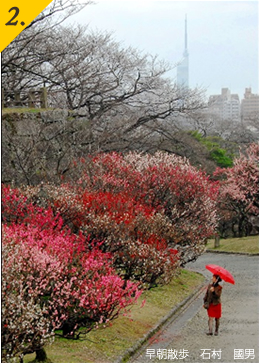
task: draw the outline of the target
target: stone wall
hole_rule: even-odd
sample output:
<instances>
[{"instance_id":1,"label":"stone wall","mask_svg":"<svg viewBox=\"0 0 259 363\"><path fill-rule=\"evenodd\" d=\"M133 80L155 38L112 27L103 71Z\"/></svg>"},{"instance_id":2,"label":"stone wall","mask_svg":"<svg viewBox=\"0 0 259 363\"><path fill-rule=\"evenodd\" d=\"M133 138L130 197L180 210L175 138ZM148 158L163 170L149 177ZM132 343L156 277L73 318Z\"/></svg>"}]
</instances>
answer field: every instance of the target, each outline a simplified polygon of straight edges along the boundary
<instances>
[{"instance_id":1,"label":"stone wall","mask_svg":"<svg viewBox=\"0 0 259 363\"><path fill-rule=\"evenodd\" d=\"M82 151L80 146L84 140L89 140L90 131L89 123L86 119L77 117L76 113L65 110L37 111L33 112L15 112L2 114L2 181L16 185L23 184L36 184L42 181L59 181L61 176L65 174L69 169L74 158L79 157Z\"/></svg>"}]
</instances>

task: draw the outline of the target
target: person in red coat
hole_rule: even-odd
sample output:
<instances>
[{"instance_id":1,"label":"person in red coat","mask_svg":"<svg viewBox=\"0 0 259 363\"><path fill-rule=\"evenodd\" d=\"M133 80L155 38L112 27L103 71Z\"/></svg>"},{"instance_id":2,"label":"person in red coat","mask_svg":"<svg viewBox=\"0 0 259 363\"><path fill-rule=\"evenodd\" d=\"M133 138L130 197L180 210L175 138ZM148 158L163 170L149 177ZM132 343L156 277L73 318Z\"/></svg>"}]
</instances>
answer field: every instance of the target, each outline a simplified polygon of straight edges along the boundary
<instances>
[{"instance_id":1,"label":"person in red coat","mask_svg":"<svg viewBox=\"0 0 259 363\"><path fill-rule=\"evenodd\" d=\"M213 320L215 317L215 335L217 336L219 332L219 327L222 309L221 306L221 300L222 286L218 283L223 280L221 280L220 276L216 275L213 275L212 279L212 283L209 284L206 293L204 297L204 306L207 310L208 316L209 318L208 323L209 327L209 331L206 335L212 335L213 333Z\"/></svg>"}]
</instances>

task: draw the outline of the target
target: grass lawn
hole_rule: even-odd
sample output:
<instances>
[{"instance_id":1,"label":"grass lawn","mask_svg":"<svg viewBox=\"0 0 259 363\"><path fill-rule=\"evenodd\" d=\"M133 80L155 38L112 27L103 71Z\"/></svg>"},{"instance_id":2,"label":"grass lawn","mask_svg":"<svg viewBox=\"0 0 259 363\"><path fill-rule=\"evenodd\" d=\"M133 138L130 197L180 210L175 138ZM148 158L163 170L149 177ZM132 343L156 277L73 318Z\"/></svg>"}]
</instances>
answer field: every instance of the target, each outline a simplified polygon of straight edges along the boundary
<instances>
[{"instance_id":1,"label":"grass lawn","mask_svg":"<svg viewBox=\"0 0 259 363\"><path fill-rule=\"evenodd\" d=\"M13 108L3 108L2 110L2 114L15 113L39 113L45 111L51 110L52 109L35 108L17 107Z\"/></svg>"},{"instance_id":2,"label":"grass lawn","mask_svg":"<svg viewBox=\"0 0 259 363\"><path fill-rule=\"evenodd\" d=\"M57 337L52 345L46 347L46 351L49 359L54 363L103 363L114 362L124 351L133 346L136 342L154 326L178 304L198 288L205 280L203 276L186 270L182 270L179 276L173 279L170 284L161 287L157 287L143 293L139 300L138 304L133 307L129 316L121 316L113 322L111 326L95 330L86 335L85 339L72 341ZM28 363L34 359L35 354L25 356L24 363ZM145 298L146 302L145 305L141 307L142 302Z\"/></svg>"},{"instance_id":3,"label":"grass lawn","mask_svg":"<svg viewBox=\"0 0 259 363\"><path fill-rule=\"evenodd\" d=\"M252 236L240 238L220 239L220 247L215 249L214 246L214 240L209 240L207 245L207 249L222 251L231 252L236 252L249 253L254 254L259 253L259 238L258 234L257 236Z\"/></svg>"}]
</instances>

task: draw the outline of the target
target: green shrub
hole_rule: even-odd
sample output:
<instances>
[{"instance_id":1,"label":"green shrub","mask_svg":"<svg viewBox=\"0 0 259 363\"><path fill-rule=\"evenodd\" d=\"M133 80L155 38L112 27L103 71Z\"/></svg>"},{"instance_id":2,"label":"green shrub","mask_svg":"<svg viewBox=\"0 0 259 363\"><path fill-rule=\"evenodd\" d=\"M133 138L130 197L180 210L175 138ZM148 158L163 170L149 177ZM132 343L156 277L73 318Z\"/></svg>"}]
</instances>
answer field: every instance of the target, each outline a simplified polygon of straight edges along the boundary
<instances>
[{"instance_id":1,"label":"green shrub","mask_svg":"<svg viewBox=\"0 0 259 363\"><path fill-rule=\"evenodd\" d=\"M215 137L207 136L209 137L204 137L197 131L191 131L190 133L192 137L193 137L203 145L206 147L209 152L210 158L212 160L217 164L217 166L225 168L234 166L233 165L233 155L226 149L222 148L220 144L221 144L225 141L219 137Z\"/></svg>"}]
</instances>

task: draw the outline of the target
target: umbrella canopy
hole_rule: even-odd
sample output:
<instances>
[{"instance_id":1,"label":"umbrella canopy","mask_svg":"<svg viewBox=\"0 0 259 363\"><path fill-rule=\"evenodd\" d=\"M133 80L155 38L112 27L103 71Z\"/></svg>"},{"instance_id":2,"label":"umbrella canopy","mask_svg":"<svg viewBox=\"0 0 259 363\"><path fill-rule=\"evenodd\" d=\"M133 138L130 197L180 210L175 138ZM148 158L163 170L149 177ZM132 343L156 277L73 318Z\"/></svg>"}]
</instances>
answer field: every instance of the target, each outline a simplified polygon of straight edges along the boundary
<instances>
[{"instance_id":1,"label":"umbrella canopy","mask_svg":"<svg viewBox=\"0 0 259 363\"><path fill-rule=\"evenodd\" d=\"M232 284L235 284L235 282L234 278L230 272L224 268L220 266L212 264L204 266L209 270L209 271L216 275L219 275L221 279Z\"/></svg>"}]
</instances>

